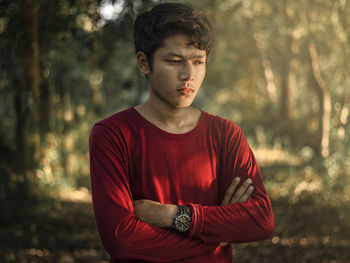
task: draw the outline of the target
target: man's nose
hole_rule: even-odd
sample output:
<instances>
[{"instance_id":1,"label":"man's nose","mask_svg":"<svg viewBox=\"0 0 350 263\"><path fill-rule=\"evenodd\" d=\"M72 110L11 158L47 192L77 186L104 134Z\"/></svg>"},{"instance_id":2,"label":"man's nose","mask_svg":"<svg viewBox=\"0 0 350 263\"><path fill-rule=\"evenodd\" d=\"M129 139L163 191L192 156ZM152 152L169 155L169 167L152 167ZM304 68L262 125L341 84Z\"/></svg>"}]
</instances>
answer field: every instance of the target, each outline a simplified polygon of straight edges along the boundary
<instances>
[{"instance_id":1,"label":"man's nose","mask_svg":"<svg viewBox=\"0 0 350 263\"><path fill-rule=\"evenodd\" d=\"M193 74L194 72L193 67L189 62L185 62L184 64L183 62L183 67L181 69L180 75L180 79L185 81L189 81L193 80Z\"/></svg>"}]
</instances>

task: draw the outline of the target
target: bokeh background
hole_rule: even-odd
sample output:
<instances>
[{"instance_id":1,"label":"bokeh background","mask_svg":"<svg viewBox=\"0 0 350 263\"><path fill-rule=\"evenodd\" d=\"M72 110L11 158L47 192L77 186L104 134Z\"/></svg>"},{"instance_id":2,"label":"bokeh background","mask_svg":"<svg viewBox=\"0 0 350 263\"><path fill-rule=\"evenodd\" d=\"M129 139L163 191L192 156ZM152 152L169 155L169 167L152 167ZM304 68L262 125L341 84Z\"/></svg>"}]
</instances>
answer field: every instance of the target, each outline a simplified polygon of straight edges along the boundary
<instances>
[{"instance_id":1,"label":"bokeh background","mask_svg":"<svg viewBox=\"0 0 350 263\"><path fill-rule=\"evenodd\" d=\"M266 187L271 197L276 223L275 233L271 239L261 242L234 245L235 262L350 262L350 117L350 0L193 0L187 2L201 9L212 22L215 33L215 43L209 58L206 78L195 104L204 110L231 119L242 127L257 157ZM92 211L90 192L88 140L90 130L95 122L127 107L141 103L147 96L146 80L137 70L133 47L132 23L136 15L159 2L155 0L50 0L0 0L0 156L0 262L56 262L61 263L84 262L107 262L108 258L100 243Z\"/></svg>"}]
</instances>

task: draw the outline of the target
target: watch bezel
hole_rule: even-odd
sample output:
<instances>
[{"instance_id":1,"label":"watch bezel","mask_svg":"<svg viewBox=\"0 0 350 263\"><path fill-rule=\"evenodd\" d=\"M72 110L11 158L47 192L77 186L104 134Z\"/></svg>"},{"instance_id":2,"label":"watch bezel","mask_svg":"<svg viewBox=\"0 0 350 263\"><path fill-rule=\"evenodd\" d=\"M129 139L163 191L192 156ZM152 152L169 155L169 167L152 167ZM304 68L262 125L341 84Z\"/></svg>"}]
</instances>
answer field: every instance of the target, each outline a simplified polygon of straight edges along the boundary
<instances>
[{"instance_id":1,"label":"watch bezel","mask_svg":"<svg viewBox=\"0 0 350 263\"><path fill-rule=\"evenodd\" d=\"M174 219L174 228L178 231L182 233L186 232L190 229L191 221L191 216L189 210L189 208L185 206L178 206L178 212Z\"/></svg>"}]
</instances>

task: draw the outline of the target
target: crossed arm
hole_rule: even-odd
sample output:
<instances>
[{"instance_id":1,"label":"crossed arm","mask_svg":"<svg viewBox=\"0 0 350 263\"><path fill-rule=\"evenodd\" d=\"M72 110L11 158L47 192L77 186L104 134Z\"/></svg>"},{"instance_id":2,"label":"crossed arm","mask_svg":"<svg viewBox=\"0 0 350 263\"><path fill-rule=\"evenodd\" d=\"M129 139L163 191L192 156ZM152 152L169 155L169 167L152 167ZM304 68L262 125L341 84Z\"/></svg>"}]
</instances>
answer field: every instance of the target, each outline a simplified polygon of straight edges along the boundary
<instances>
[{"instance_id":1,"label":"crossed arm","mask_svg":"<svg viewBox=\"0 0 350 263\"><path fill-rule=\"evenodd\" d=\"M133 201L134 211L136 217L144 222L163 228L171 228L173 219L177 212L177 206L173 204L162 204L158 202L150 200L143 199ZM238 189L238 186L240 181L240 177L236 177L232 182L226 191L224 198L221 205L233 204L237 202L246 202L255 189L251 186L252 180L248 178L244 182Z\"/></svg>"},{"instance_id":2,"label":"crossed arm","mask_svg":"<svg viewBox=\"0 0 350 263\"><path fill-rule=\"evenodd\" d=\"M146 223L150 224L155 225L162 228L171 228L173 220L176 214L178 209L176 205L172 204L162 204L158 202L150 200L143 199L133 201L134 211L136 217ZM244 182L238 189L238 186L240 181L240 177L236 177L232 182L226 191L224 198L221 205L233 204L237 202L243 202L247 201L250 197L254 190L254 186L251 186L252 180L248 178ZM228 245L228 242L220 242L219 246L224 246Z\"/></svg>"}]
</instances>

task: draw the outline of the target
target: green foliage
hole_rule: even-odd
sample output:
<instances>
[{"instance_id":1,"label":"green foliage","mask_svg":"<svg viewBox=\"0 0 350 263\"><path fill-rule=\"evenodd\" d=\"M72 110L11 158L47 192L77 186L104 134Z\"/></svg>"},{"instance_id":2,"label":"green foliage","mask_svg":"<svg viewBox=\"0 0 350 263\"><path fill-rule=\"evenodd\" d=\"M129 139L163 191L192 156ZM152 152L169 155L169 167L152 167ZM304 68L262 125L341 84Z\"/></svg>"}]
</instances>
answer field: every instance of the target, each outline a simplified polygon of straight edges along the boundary
<instances>
[{"instance_id":1,"label":"green foliage","mask_svg":"<svg viewBox=\"0 0 350 263\"><path fill-rule=\"evenodd\" d=\"M278 2L266 1L196 1L192 3L203 10L213 23L215 35L214 46L208 62L207 76L196 102L203 109L233 120L243 127L250 141L257 147L262 143L271 146L280 145L289 151L297 153L309 148L326 174L348 174L349 117L350 99L346 88L349 84L348 72L349 46L349 3L345 1L328 2L324 1L294 3L286 0ZM88 177L87 141L89 132L94 122L124 108L142 102L146 93L146 81L137 69L132 40L132 23L135 15L152 6L151 1L114 1L114 5L119 5L119 12L113 20L106 20L98 7L113 2L79 1L36 1L38 11L38 41L40 64L40 103L36 102L30 83L30 66L25 66L33 50L30 46L35 38L31 33L32 6L27 6L23 0L1 2L0 27L0 46L2 50L0 68L0 87L2 107L0 112L4 130L9 131L4 134L3 146L13 152L12 156L18 155L18 128L27 134L28 168L33 178L39 177L39 183L59 185L65 181L73 187L89 184L81 178ZM320 70L331 96L331 112L329 146L329 158L325 161L318 159L320 148L320 115L322 110L318 104L321 100L313 87L312 68L308 46L310 42L315 43L319 59ZM40 117L41 156L34 157L30 151L34 148L35 132L35 106L39 103ZM293 78L289 93L291 105L288 119L281 118L282 100L285 82ZM25 123L20 127L21 122L15 101L22 97ZM7 162L1 166L8 178L16 176ZM25 29L19 25L29 23ZM261 142L261 130L265 141Z\"/></svg>"}]
</instances>

